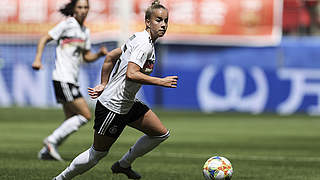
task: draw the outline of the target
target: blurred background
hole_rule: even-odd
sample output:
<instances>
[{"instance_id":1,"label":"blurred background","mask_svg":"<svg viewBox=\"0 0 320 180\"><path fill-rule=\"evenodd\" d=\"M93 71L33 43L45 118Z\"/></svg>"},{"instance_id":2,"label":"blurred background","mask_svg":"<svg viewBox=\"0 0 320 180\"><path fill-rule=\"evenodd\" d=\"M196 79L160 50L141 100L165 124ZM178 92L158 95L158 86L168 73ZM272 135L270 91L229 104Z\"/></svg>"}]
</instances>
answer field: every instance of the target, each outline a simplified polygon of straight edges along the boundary
<instances>
[{"instance_id":1,"label":"blurred background","mask_svg":"<svg viewBox=\"0 0 320 180\"><path fill-rule=\"evenodd\" d=\"M179 85L177 89L165 89L160 87L144 86L139 93L139 97L152 107L175 110L190 110L206 112L247 112L255 114L265 112L288 114L299 112L316 115L320 113L320 61L318 60L320 43L320 3L316 0L243 0L239 1L229 0L169 0L161 2L170 9L170 20L169 29L166 36L157 43L157 50L158 61L153 76L179 75ZM69 0L1 0L0 8L0 107L22 106L47 107L57 107L52 91L51 74L55 58L55 42L50 43L46 48L43 57L44 69L38 72L34 72L31 67L36 51L36 44L40 36L44 34L63 18L56 10ZM151 1L145 0L91 0L89 15L85 24L91 29L92 41L96 50L102 45L106 45L110 50L121 45L134 32L144 30L144 11ZM100 70L103 59L94 63L82 65L80 83L83 93L91 104L95 102L87 97L86 87L96 85L100 80Z\"/></svg>"}]
</instances>

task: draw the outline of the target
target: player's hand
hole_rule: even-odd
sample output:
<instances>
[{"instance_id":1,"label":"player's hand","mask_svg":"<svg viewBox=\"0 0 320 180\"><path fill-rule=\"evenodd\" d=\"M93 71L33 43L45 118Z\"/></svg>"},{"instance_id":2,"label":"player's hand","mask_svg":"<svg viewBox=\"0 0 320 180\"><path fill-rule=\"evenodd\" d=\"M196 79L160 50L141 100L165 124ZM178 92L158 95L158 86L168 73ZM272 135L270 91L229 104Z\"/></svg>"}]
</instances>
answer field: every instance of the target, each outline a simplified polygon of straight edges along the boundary
<instances>
[{"instance_id":1,"label":"player's hand","mask_svg":"<svg viewBox=\"0 0 320 180\"><path fill-rule=\"evenodd\" d=\"M32 67L34 70L38 70L42 69L42 63L38 61L34 61L32 65Z\"/></svg>"},{"instance_id":2,"label":"player's hand","mask_svg":"<svg viewBox=\"0 0 320 180\"><path fill-rule=\"evenodd\" d=\"M100 84L98 85L93 88L88 87L88 95L93 99L95 99L99 97L102 93L105 87L104 85Z\"/></svg>"},{"instance_id":3,"label":"player's hand","mask_svg":"<svg viewBox=\"0 0 320 180\"><path fill-rule=\"evenodd\" d=\"M108 49L107 48L103 46L103 47L100 48L99 52L100 56L104 56L108 54Z\"/></svg>"},{"instance_id":4,"label":"player's hand","mask_svg":"<svg viewBox=\"0 0 320 180\"><path fill-rule=\"evenodd\" d=\"M164 87L175 88L177 87L178 76L168 76L164 78L162 78L162 84Z\"/></svg>"}]
</instances>

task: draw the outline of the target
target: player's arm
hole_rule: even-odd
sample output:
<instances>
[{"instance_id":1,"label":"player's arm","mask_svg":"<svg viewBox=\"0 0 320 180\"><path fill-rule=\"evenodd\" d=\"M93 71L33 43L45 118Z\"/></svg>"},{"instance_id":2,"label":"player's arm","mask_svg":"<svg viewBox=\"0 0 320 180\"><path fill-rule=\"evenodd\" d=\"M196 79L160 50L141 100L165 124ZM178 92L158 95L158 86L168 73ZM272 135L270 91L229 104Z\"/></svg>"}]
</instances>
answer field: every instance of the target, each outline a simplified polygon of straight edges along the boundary
<instances>
[{"instance_id":1,"label":"player's arm","mask_svg":"<svg viewBox=\"0 0 320 180\"><path fill-rule=\"evenodd\" d=\"M122 50L119 48L117 48L108 53L102 66L101 75L101 83L95 87L93 88L88 88L88 94L94 99L100 96L100 95L103 91L109 80L109 78L113 68L120 57L122 53Z\"/></svg>"},{"instance_id":2,"label":"player's arm","mask_svg":"<svg viewBox=\"0 0 320 180\"><path fill-rule=\"evenodd\" d=\"M108 51L106 47L101 47L97 53L94 53L90 50L86 50L85 49L84 54L83 56L85 61L88 62L92 62L103 56L107 55L108 53Z\"/></svg>"},{"instance_id":3,"label":"player's arm","mask_svg":"<svg viewBox=\"0 0 320 180\"><path fill-rule=\"evenodd\" d=\"M41 60L44 48L46 44L52 40L54 39L48 34L47 34L40 38L40 39L37 45L37 47L36 56L32 65L32 67L34 70L38 70L42 68L42 65Z\"/></svg>"},{"instance_id":4,"label":"player's arm","mask_svg":"<svg viewBox=\"0 0 320 180\"><path fill-rule=\"evenodd\" d=\"M130 62L129 61L127 70L126 75L127 80L136 82L142 84L155 85L167 87L172 88L176 88L177 86L177 84L178 76L168 76L164 78L160 78L147 75L141 72L141 67L135 63L134 62Z\"/></svg>"},{"instance_id":5,"label":"player's arm","mask_svg":"<svg viewBox=\"0 0 320 180\"><path fill-rule=\"evenodd\" d=\"M108 54L102 66L101 75L101 84L105 86L106 86L107 82L108 84L109 78L113 68L117 61L120 57L122 53L122 52L121 48L117 48L108 53Z\"/></svg>"}]
</instances>

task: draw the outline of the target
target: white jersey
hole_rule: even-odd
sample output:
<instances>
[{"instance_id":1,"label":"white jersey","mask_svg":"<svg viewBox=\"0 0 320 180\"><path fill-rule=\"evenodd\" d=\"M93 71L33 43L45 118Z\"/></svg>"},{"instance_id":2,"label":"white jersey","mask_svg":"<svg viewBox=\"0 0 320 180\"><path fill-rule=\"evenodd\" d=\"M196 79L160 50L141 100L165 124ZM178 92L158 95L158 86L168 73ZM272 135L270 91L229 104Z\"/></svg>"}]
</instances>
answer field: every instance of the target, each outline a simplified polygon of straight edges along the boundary
<instances>
[{"instance_id":1,"label":"white jersey","mask_svg":"<svg viewBox=\"0 0 320 180\"><path fill-rule=\"evenodd\" d=\"M55 68L53 72L53 80L71 83L78 85L79 66L83 61L83 50L90 50L91 46L89 29L85 27L80 25L74 17L68 17L67 19L61 22L52 29L48 33L53 39L58 41L58 45L56 49L56 57Z\"/></svg>"},{"instance_id":2,"label":"white jersey","mask_svg":"<svg viewBox=\"0 0 320 180\"><path fill-rule=\"evenodd\" d=\"M141 88L141 84L126 79L126 74L127 70L128 62L132 62L136 64L142 68L142 72L149 75L153 70L154 65L155 61L155 52L153 43L152 43L150 35L146 30L142 32L137 32L121 47L122 53L114 68L113 74L111 74L109 82L101 95L100 94L99 100L102 104L110 110L116 113L120 114L124 114L128 113L132 106L134 102L136 94L139 90Z\"/></svg>"}]
</instances>

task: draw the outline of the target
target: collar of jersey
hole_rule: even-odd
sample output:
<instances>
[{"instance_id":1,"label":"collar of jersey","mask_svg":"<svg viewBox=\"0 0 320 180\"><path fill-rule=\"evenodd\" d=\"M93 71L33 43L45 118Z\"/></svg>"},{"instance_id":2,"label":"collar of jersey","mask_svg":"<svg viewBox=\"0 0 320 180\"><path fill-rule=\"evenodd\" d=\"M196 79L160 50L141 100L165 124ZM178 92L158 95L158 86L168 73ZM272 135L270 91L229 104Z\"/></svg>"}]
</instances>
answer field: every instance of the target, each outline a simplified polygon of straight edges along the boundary
<instances>
[{"instance_id":1,"label":"collar of jersey","mask_svg":"<svg viewBox=\"0 0 320 180\"><path fill-rule=\"evenodd\" d=\"M78 25L83 31L85 28L84 24L82 27L77 20L72 16L69 16L71 17L67 17L71 19L71 21L73 21L76 25L77 23L77 27Z\"/></svg>"},{"instance_id":2,"label":"collar of jersey","mask_svg":"<svg viewBox=\"0 0 320 180\"><path fill-rule=\"evenodd\" d=\"M153 45L152 39L149 33L145 30L144 29L144 34L145 32L148 36L149 42Z\"/></svg>"}]
</instances>

